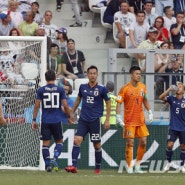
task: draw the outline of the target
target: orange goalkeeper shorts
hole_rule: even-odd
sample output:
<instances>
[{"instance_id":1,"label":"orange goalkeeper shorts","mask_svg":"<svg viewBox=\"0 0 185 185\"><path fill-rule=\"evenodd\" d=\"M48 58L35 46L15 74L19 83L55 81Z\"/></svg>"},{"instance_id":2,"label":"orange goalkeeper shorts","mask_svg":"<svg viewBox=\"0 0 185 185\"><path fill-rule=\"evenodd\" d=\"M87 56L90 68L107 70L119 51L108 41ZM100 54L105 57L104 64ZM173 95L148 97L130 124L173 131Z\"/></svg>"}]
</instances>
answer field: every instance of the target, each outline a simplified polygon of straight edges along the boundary
<instances>
[{"instance_id":1,"label":"orange goalkeeper shorts","mask_svg":"<svg viewBox=\"0 0 185 185\"><path fill-rule=\"evenodd\" d=\"M123 133L123 137L126 138L131 138L129 139L134 138L138 138L145 137L149 135L149 132L146 125L141 125L143 126L126 126Z\"/></svg>"}]
</instances>

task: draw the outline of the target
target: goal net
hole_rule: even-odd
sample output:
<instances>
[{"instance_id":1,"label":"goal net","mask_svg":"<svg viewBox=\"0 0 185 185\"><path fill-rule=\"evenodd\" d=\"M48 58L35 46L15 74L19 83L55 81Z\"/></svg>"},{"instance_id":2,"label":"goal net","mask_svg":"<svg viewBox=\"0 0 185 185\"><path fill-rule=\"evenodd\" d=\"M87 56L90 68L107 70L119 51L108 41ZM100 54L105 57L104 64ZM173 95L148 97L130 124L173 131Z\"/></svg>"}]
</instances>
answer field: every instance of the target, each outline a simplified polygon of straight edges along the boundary
<instances>
[{"instance_id":1,"label":"goal net","mask_svg":"<svg viewBox=\"0 0 185 185\"><path fill-rule=\"evenodd\" d=\"M7 126L3 127L0 126L0 169L43 169L43 164L41 163L40 152L40 140L39 131L33 131L31 126L32 120L33 109L36 95L37 87L45 84L44 74L46 70L46 37L24 37L0 37L0 95L3 107L3 113L7 121ZM40 122L40 119L38 115L37 122Z\"/></svg>"}]
</instances>

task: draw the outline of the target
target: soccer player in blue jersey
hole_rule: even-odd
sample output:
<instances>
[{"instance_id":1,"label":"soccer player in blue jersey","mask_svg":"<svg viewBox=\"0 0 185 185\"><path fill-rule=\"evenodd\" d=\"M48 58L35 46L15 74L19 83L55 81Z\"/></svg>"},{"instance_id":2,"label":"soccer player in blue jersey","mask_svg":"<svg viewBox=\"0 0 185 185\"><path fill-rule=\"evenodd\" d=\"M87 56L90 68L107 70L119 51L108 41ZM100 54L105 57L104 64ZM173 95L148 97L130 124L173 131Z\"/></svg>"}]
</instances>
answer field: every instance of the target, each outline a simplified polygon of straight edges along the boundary
<instances>
[{"instance_id":1,"label":"soccer player in blue jersey","mask_svg":"<svg viewBox=\"0 0 185 185\"><path fill-rule=\"evenodd\" d=\"M50 154L49 149L51 137L52 135L56 144L56 145L54 149L53 170L58 171L58 167L57 160L60 155L62 151L63 143L63 139L61 122L62 118L62 107L61 109L62 105L64 109L66 114L70 117L70 111L66 100L66 96L65 92L63 88L56 85L55 86L56 75L54 71L50 70L48 70L45 74L45 78L48 84L44 86L39 88L37 92L37 95L34 108L33 117L32 128L37 131L38 127L38 126L36 122L36 119L41 103L42 107L41 128L41 140L43 140L42 153L45 164L45 168L47 172L51 172L52 168L50 158Z\"/></svg>"},{"instance_id":2,"label":"soccer player in blue jersey","mask_svg":"<svg viewBox=\"0 0 185 185\"><path fill-rule=\"evenodd\" d=\"M170 91L174 91L174 85L172 85L165 91L159 96L160 99L170 104L170 118L169 129L168 133L167 142L166 157L168 162L166 166L164 167L164 171L167 171L171 168L169 167L174 167L173 163L171 161L173 153L173 147L174 143L178 137L180 144L180 151L181 149L180 156L181 163L180 166L179 171L185 172L184 162L185 160L185 99L183 95L184 95L185 90L185 86L180 82L178 82L177 85L176 96L170 96L168 95Z\"/></svg>"},{"instance_id":3,"label":"soccer player in blue jersey","mask_svg":"<svg viewBox=\"0 0 185 185\"><path fill-rule=\"evenodd\" d=\"M110 115L111 106L110 99L108 95L108 92L105 86L100 85L97 83L98 71L97 67L92 65L87 70L87 74L89 81L89 83L85 84L81 84L79 88L79 92L72 109L71 117L72 121L74 118L74 114L81 101L82 101L81 113L80 116L77 127L77 131L74 138L74 143L72 151L72 166L69 166L64 169L68 172L77 173L77 161L80 151L80 146L86 134L89 133L90 135L91 143L92 141L94 146L95 152L95 174L100 174L100 169L102 156L101 143L101 127L100 118L103 114L104 102L105 99L107 109L106 118L104 124L104 129L109 129L110 127L109 119Z\"/></svg>"}]
</instances>

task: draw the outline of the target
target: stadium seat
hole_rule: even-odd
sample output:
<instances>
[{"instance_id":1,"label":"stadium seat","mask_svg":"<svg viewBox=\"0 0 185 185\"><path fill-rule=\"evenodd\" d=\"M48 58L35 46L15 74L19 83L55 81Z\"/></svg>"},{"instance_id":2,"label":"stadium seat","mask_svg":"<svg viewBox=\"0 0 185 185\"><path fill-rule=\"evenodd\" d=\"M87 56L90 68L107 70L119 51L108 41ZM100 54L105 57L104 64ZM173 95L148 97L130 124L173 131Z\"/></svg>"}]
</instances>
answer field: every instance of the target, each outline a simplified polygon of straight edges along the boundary
<instances>
[{"instance_id":1,"label":"stadium seat","mask_svg":"<svg viewBox=\"0 0 185 185\"><path fill-rule=\"evenodd\" d=\"M120 44L120 43L119 39L116 37L118 30L117 32L117 28L115 22L113 22L113 38L116 44Z\"/></svg>"},{"instance_id":2,"label":"stadium seat","mask_svg":"<svg viewBox=\"0 0 185 185\"><path fill-rule=\"evenodd\" d=\"M117 28L115 23L113 23L113 38L116 44L120 44L120 42L118 38L116 37L117 33L118 33ZM126 43L125 44L127 45L125 45L127 49L131 48L132 44L132 43L128 34L126 37Z\"/></svg>"},{"instance_id":3,"label":"stadium seat","mask_svg":"<svg viewBox=\"0 0 185 185\"><path fill-rule=\"evenodd\" d=\"M101 7L101 13L100 11L101 17L101 22L102 26L109 29L113 29L113 26L111 24L107 23L106 24L103 20L104 13L107 7L105 6L103 7Z\"/></svg>"},{"instance_id":4,"label":"stadium seat","mask_svg":"<svg viewBox=\"0 0 185 185\"><path fill-rule=\"evenodd\" d=\"M80 79L75 79L74 84L74 90L77 91L78 91L81 84L84 84L89 82L89 79L85 78L78 78Z\"/></svg>"},{"instance_id":5,"label":"stadium seat","mask_svg":"<svg viewBox=\"0 0 185 185\"><path fill-rule=\"evenodd\" d=\"M92 12L96 13L100 13L101 9L101 8L96 7L92 7L92 5L94 5L100 2L100 0L89 0L89 8Z\"/></svg>"}]
</instances>

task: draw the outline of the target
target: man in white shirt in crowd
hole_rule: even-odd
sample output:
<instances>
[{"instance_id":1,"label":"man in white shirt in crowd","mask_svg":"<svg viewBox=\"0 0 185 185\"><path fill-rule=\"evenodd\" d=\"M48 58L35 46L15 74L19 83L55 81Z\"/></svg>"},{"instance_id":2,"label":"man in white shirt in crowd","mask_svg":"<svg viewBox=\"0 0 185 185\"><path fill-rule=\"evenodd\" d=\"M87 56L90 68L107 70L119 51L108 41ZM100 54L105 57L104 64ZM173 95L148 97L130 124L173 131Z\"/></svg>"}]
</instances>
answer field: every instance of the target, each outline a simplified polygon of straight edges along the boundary
<instances>
[{"instance_id":1,"label":"man in white shirt in crowd","mask_svg":"<svg viewBox=\"0 0 185 185\"><path fill-rule=\"evenodd\" d=\"M129 8L129 3L126 1L122 1L120 5L120 11L119 11L114 14L114 21L118 31L117 36L117 37L119 40L122 47L123 48L127 47L126 46L126 42L125 44L126 37L129 33L129 28L131 24L135 24L136 20L135 15L132 13L128 12Z\"/></svg>"},{"instance_id":2,"label":"man in white shirt in crowd","mask_svg":"<svg viewBox=\"0 0 185 185\"><path fill-rule=\"evenodd\" d=\"M146 16L145 22L149 24L151 26L153 26L154 23L156 18L158 15L154 12L152 12L153 5L153 1L151 0L145 0L144 5L144 9Z\"/></svg>"},{"instance_id":3,"label":"man in white shirt in crowd","mask_svg":"<svg viewBox=\"0 0 185 185\"><path fill-rule=\"evenodd\" d=\"M131 39L132 44L131 48L137 48L140 43L145 40L146 40L148 31L149 29L149 25L143 21L146 19L145 12L140 10L136 13L136 22L135 24L131 24L129 31L130 41Z\"/></svg>"}]
</instances>

